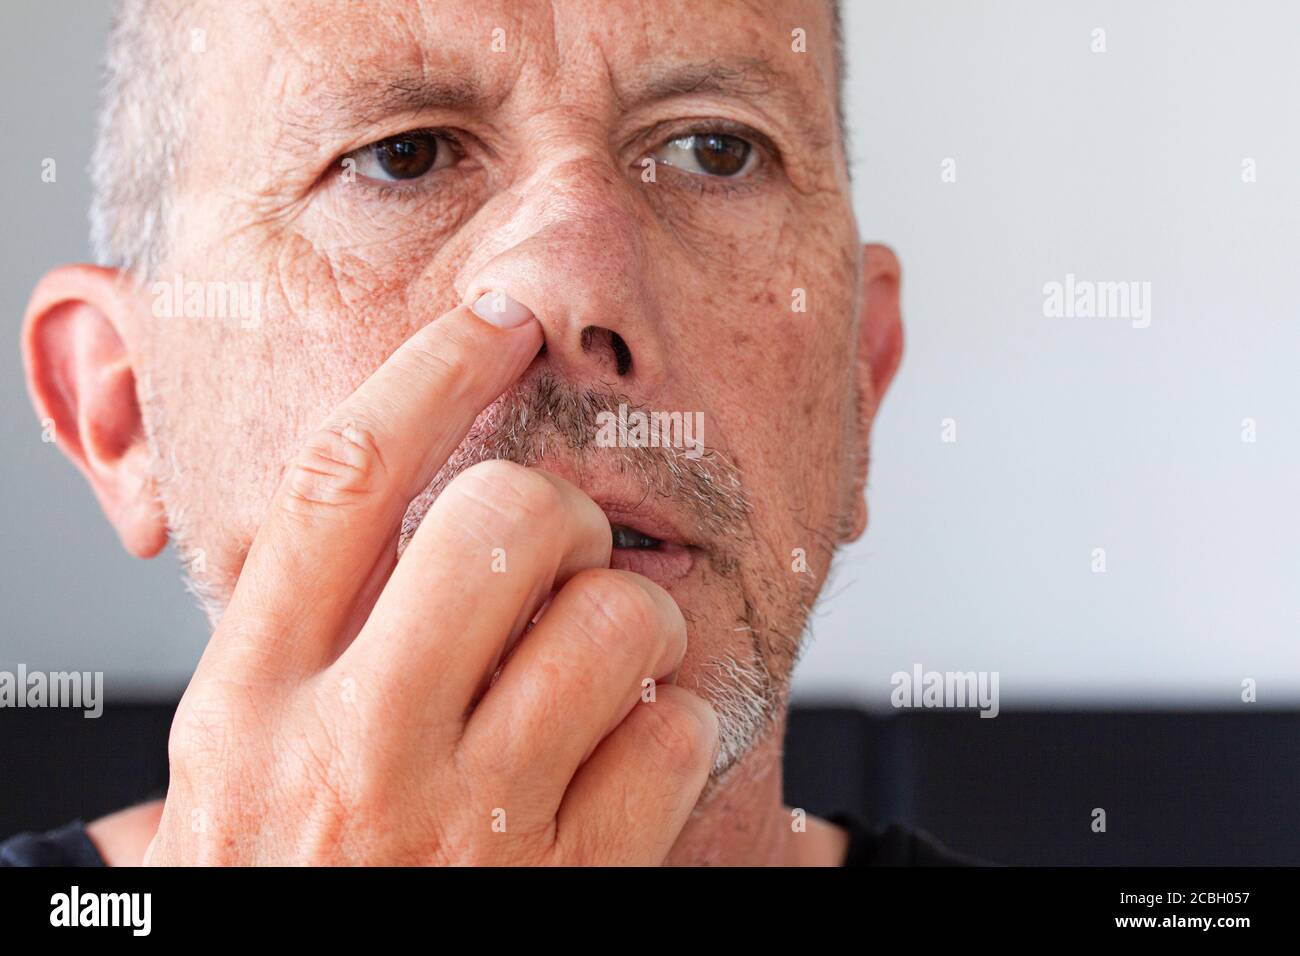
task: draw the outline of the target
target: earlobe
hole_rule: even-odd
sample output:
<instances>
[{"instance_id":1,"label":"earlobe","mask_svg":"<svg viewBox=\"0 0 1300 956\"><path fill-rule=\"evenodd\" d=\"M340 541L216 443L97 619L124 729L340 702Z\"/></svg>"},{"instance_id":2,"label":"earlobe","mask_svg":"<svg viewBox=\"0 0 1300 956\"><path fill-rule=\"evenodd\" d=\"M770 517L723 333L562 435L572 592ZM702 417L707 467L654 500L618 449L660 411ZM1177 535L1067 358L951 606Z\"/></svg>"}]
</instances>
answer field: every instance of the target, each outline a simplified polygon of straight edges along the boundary
<instances>
[{"instance_id":1,"label":"earlobe","mask_svg":"<svg viewBox=\"0 0 1300 956\"><path fill-rule=\"evenodd\" d=\"M113 523L126 550L139 557L152 557L166 545L167 532L150 473L150 460L136 388L136 377L123 333L131 319L132 299L116 271L87 266L68 266L48 272L34 291L24 320L22 346L29 391L39 419L63 451L87 478L106 516Z\"/></svg>"},{"instance_id":2,"label":"earlobe","mask_svg":"<svg viewBox=\"0 0 1300 956\"><path fill-rule=\"evenodd\" d=\"M854 433L853 483L850 521L845 540L856 540L865 530L867 522L867 506L865 497L871 429L883 396L892 382L902 358L903 338L900 302L901 268L896 255L887 246L868 244L863 247L862 289L859 303L857 357L857 427Z\"/></svg>"}]
</instances>

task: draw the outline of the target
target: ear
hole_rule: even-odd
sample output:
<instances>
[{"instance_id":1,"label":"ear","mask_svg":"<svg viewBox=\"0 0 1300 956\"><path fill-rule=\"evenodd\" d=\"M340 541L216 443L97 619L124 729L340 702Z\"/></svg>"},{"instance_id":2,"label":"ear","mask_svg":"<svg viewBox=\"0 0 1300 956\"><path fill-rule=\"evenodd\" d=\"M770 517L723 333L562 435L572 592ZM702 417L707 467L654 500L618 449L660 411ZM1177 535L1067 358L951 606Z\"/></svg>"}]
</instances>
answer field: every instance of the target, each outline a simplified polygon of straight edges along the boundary
<instances>
[{"instance_id":1,"label":"ear","mask_svg":"<svg viewBox=\"0 0 1300 956\"><path fill-rule=\"evenodd\" d=\"M46 274L34 290L23 323L22 348L30 396L44 428L52 432L59 447L87 478L106 516L116 529L124 547L136 557L154 557L167 543L167 529L149 469L149 459L130 351L126 344L137 304L129 283L115 270L89 266L65 266Z\"/></svg>"},{"instance_id":2,"label":"ear","mask_svg":"<svg viewBox=\"0 0 1300 956\"><path fill-rule=\"evenodd\" d=\"M865 531L868 511L865 496L871 428L883 397L894 377L902 358L903 336L900 307L901 267L893 251L886 246L870 244L863 246L863 277L858 317L857 368L857 427L854 433L853 494L850 526L845 540L856 540Z\"/></svg>"}]
</instances>

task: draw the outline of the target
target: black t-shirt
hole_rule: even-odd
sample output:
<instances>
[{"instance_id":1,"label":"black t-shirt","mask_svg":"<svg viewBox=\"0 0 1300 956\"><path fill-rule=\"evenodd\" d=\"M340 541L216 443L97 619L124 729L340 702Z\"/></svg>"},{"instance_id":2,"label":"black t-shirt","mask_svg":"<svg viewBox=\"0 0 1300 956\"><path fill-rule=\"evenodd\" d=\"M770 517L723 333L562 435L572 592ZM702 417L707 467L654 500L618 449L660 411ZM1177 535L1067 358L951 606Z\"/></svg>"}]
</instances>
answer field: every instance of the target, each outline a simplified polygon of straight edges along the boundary
<instances>
[{"instance_id":1,"label":"black t-shirt","mask_svg":"<svg viewBox=\"0 0 1300 956\"><path fill-rule=\"evenodd\" d=\"M848 867L871 866L889 867L962 866L987 866L985 861L952 851L926 832L898 823L875 829L870 828L851 815L839 814L829 817L830 821L847 830L849 834L848 850L842 865Z\"/></svg>"},{"instance_id":2,"label":"black t-shirt","mask_svg":"<svg viewBox=\"0 0 1300 956\"><path fill-rule=\"evenodd\" d=\"M849 832L849 844L843 866L960 866L977 865L981 862L952 852L925 833L896 823L880 829L872 829L853 817L842 814L830 817L832 821ZM20 834L0 844L0 866L103 866L104 862L88 837L81 821L75 821L60 828L39 834Z\"/></svg>"},{"instance_id":3,"label":"black t-shirt","mask_svg":"<svg viewBox=\"0 0 1300 956\"><path fill-rule=\"evenodd\" d=\"M26 833L17 835L0 844L0 866L65 866L84 867L103 866L104 862L86 834L82 821L75 821L57 829L39 834Z\"/></svg>"}]
</instances>

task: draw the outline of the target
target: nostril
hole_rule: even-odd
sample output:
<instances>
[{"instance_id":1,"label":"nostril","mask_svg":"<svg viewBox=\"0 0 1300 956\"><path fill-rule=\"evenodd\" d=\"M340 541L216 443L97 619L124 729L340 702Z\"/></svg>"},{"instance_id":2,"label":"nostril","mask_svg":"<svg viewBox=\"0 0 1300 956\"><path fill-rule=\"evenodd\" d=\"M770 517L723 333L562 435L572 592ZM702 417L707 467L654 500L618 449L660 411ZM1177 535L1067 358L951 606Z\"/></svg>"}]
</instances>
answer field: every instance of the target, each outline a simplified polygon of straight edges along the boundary
<instances>
[{"instance_id":1,"label":"nostril","mask_svg":"<svg viewBox=\"0 0 1300 956\"><path fill-rule=\"evenodd\" d=\"M632 365L632 355L630 349L621 336L616 333L611 333L611 344L616 360L617 372L620 377L627 375Z\"/></svg>"},{"instance_id":2,"label":"nostril","mask_svg":"<svg viewBox=\"0 0 1300 956\"><path fill-rule=\"evenodd\" d=\"M620 377L627 375L632 367L632 353L624 339L617 332L593 326L587 326L581 332L581 346L584 352L589 352L602 347L608 347L614 357L617 373Z\"/></svg>"}]
</instances>

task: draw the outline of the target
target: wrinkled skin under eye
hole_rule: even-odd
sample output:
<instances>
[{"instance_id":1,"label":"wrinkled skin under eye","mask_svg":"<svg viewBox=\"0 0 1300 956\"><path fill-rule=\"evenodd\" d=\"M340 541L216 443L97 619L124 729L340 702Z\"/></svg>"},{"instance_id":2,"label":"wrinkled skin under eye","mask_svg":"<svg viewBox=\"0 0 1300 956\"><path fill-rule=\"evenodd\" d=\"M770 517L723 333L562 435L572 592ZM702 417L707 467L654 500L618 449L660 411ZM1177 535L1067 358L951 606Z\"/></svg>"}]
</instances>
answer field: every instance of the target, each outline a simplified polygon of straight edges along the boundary
<instances>
[{"instance_id":1,"label":"wrinkled skin under eye","mask_svg":"<svg viewBox=\"0 0 1300 956\"><path fill-rule=\"evenodd\" d=\"M344 161L351 159L359 175L380 182L398 182L418 179L432 172L454 164L459 156L448 138L431 131L412 131L394 136L363 147L344 157Z\"/></svg>"},{"instance_id":2,"label":"wrinkled skin under eye","mask_svg":"<svg viewBox=\"0 0 1300 956\"><path fill-rule=\"evenodd\" d=\"M757 154L752 144L737 136L723 133L696 133L671 139L654 154L655 160L689 173L725 178L737 178L751 171L757 160Z\"/></svg>"}]
</instances>

